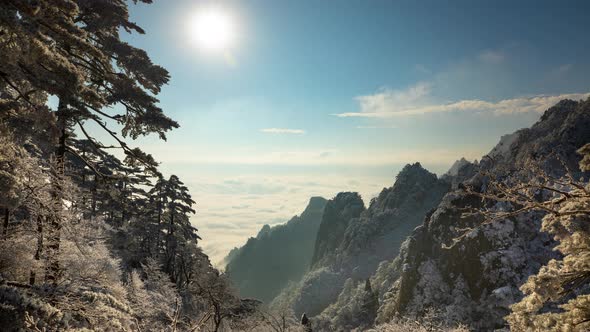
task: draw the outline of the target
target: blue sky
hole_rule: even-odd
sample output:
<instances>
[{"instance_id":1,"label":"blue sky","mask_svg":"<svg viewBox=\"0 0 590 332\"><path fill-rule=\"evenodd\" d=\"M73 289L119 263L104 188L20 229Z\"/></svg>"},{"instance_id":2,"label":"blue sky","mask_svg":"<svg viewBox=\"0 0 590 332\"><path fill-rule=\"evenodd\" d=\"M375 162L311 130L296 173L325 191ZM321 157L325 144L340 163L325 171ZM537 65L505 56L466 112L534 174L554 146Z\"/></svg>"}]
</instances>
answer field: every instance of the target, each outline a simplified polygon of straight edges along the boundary
<instances>
[{"instance_id":1,"label":"blue sky","mask_svg":"<svg viewBox=\"0 0 590 332\"><path fill-rule=\"evenodd\" d=\"M563 97L582 98L590 91L590 69L587 19L590 3L586 1L396 1L365 0L349 1L274 0L214 1L159 0L152 5L131 5L131 16L148 34L124 37L131 43L146 50L155 62L169 69L172 79L159 96L164 111L180 122L182 128L170 134L167 144L150 137L137 142L161 161L165 172L178 174L189 186L197 202L197 215L192 219L203 235L203 247L217 262L228 250L254 235L263 224L283 222L303 209L310 195L330 197L343 190L360 191L366 202L384 187L392 185L396 173L405 163L418 161L440 175L459 157L478 158L493 148L500 136L531 125L548 106ZM222 52L207 52L196 46L190 26L197 13L213 6L229 15L235 27L235 41Z\"/></svg>"}]
</instances>

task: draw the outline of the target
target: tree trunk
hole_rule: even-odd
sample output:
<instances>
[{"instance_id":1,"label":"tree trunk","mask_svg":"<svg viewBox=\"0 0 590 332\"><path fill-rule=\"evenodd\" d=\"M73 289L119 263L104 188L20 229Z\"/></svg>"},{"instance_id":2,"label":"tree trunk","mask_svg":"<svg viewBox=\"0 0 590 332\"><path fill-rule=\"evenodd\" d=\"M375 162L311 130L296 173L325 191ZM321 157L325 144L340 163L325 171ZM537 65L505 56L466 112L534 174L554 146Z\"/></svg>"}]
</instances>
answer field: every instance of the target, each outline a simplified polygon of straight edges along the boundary
<instances>
[{"instance_id":1,"label":"tree trunk","mask_svg":"<svg viewBox=\"0 0 590 332\"><path fill-rule=\"evenodd\" d=\"M37 216L37 248L35 253L34 258L37 262L40 260L43 250L43 222L42 224L43 219L41 216ZM30 272L30 276L29 283L30 285L34 285L36 280L36 272L33 268Z\"/></svg>"},{"instance_id":2,"label":"tree trunk","mask_svg":"<svg viewBox=\"0 0 590 332\"><path fill-rule=\"evenodd\" d=\"M93 221L96 215L96 203L97 205L96 198L96 185L94 182L93 186L92 193L91 211L91 215L90 220Z\"/></svg>"},{"instance_id":3,"label":"tree trunk","mask_svg":"<svg viewBox=\"0 0 590 332\"><path fill-rule=\"evenodd\" d=\"M162 201L161 192L160 195L158 203L158 218L157 222L159 226L161 224L162 208Z\"/></svg>"},{"instance_id":4,"label":"tree trunk","mask_svg":"<svg viewBox=\"0 0 590 332\"><path fill-rule=\"evenodd\" d=\"M221 325L222 319L221 312L220 314L220 309L218 305L214 305L215 312L214 317L214 324L215 324L214 328L214 332L218 332Z\"/></svg>"},{"instance_id":5,"label":"tree trunk","mask_svg":"<svg viewBox=\"0 0 590 332\"><path fill-rule=\"evenodd\" d=\"M64 98L60 96L58 110L57 112L60 135L55 154L55 164L51 171L52 190L51 194L53 202L53 211L50 211L48 218L46 263L45 270L45 282L56 285L60 275L59 254L61 238L62 218L61 214L63 207L63 182L65 174L65 158L67 138L67 125L66 120L67 104Z\"/></svg>"},{"instance_id":6,"label":"tree trunk","mask_svg":"<svg viewBox=\"0 0 590 332\"><path fill-rule=\"evenodd\" d=\"M121 214L120 227L123 227L125 223L126 216L126 212L125 208L127 200L127 196L126 192L127 186L127 182L125 181L123 181L122 186L122 198L121 203L122 205L121 210Z\"/></svg>"},{"instance_id":7,"label":"tree trunk","mask_svg":"<svg viewBox=\"0 0 590 332\"><path fill-rule=\"evenodd\" d=\"M161 237L160 239L162 213L162 194L161 189L159 189L158 196L158 213L157 220L156 237L155 241L156 245L156 249L157 253L160 253L161 247Z\"/></svg>"},{"instance_id":8,"label":"tree trunk","mask_svg":"<svg viewBox=\"0 0 590 332\"><path fill-rule=\"evenodd\" d=\"M176 280L174 277L174 264L175 248L172 247L174 230L174 211L173 207L170 211L170 220L169 231L166 238L167 266L167 272L171 273L173 279Z\"/></svg>"},{"instance_id":9,"label":"tree trunk","mask_svg":"<svg viewBox=\"0 0 590 332\"><path fill-rule=\"evenodd\" d=\"M4 213L3 233L3 237L6 238L8 233L9 222L10 216L10 211L8 207L6 207Z\"/></svg>"},{"instance_id":10,"label":"tree trunk","mask_svg":"<svg viewBox=\"0 0 590 332\"><path fill-rule=\"evenodd\" d=\"M173 208L170 212L170 230L169 232L170 236L173 236L174 232L174 210Z\"/></svg>"},{"instance_id":11,"label":"tree trunk","mask_svg":"<svg viewBox=\"0 0 590 332\"><path fill-rule=\"evenodd\" d=\"M86 183L87 175L85 170L83 170L82 173L82 188L85 189L86 189ZM82 201L84 209L87 209L86 203L87 199L86 191L84 191L84 193L82 196ZM86 159L86 151L82 151L82 158Z\"/></svg>"}]
</instances>

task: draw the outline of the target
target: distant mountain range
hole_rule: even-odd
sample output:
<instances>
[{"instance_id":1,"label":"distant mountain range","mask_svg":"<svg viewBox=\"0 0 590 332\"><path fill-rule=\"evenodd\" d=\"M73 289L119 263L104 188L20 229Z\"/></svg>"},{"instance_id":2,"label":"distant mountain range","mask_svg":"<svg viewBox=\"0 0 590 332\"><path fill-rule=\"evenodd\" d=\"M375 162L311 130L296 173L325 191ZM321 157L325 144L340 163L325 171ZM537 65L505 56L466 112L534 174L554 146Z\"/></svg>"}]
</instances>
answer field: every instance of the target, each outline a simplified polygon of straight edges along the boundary
<instances>
[{"instance_id":1,"label":"distant mountain range","mask_svg":"<svg viewBox=\"0 0 590 332\"><path fill-rule=\"evenodd\" d=\"M419 163L406 165L398 175L393 186L384 189L367 207L357 193L343 192L328 201L314 197L300 217L295 217L285 225L263 228L256 238L252 238L241 248L229 253L227 271L243 295L262 299L272 307L290 307L298 317L305 311L323 331L350 330L388 321L397 316L418 317L431 310L438 312L448 323L463 323L474 329L485 331L505 327L504 317L509 311L509 306L523 297L518 287L556 254L553 250L555 243L548 235L539 231L542 214L534 211L523 216L484 223L482 215L467 213L489 205L478 196L465 191L465 186L484 191L491 174L508 180L523 181L528 165L536 165L545 172L558 177L564 175L566 167L578 177L585 176L578 169L579 156L574 151L590 141L590 101L582 102L564 100L548 110L534 126L502 137L498 145L478 162L460 159L440 178L424 169ZM366 303L373 293L377 293L379 305L373 311Z\"/></svg>"}]
</instances>

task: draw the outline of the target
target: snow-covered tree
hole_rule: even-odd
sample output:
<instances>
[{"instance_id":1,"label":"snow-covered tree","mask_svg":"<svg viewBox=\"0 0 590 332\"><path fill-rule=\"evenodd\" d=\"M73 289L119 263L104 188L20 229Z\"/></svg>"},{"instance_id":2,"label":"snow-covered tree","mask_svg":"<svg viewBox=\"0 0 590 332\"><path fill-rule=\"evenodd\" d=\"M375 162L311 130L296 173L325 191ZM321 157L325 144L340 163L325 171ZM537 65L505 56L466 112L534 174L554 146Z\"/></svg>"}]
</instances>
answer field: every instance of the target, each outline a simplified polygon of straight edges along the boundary
<instances>
[{"instance_id":1,"label":"snow-covered tree","mask_svg":"<svg viewBox=\"0 0 590 332\"><path fill-rule=\"evenodd\" d=\"M563 259L554 259L541 269L537 275L531 276L521 289L526 295L522 301L512 306L512 313L506 318L514 329L524 329L528 328L558 331L587 331L590 327L590 187L587 183L577 181L570 177L564 180L549 180L544 189L552 193L555 197L540 206L548 213L543 220L542 230L552 234L559 243L555 249L563 255ZM590 171L590 143L578 150L584 156L579 166L584 171Z\"/></svg>"},{"instance_id":2,"label":"snow-covered tree","mask_svg":"<svg viewBox=\"0 0 590 332\"><path fill-rule=\"evenodd\" d=\"M586 179L579 178L581 173L568 170L563 161L562 166L566 169L565 176L557 177L548 174L538 166L530 165L532 175L526 182L507 184L492 178L485 193L479 194L482 198L501 202L502 208L484 212L487 216L494 220L511 217L533 210L545 212L541 230L552 235L558 244L554 249L561 254L561 258L553 259L540 269L536 275L530 276L525 284L520 289L525 295L523 299L511 307L512 311L506 318L512 328L519 331L534 330L557 331L587 331L590 327L590 188ZM590 143L577 150L583 157L579 165L581 171L590 171Z\"/></svg>"},{"instance_id":3,"label":"snow-covered tree","mask_svg":"<svg viewBox=\"0 0 590 332\"><path fill-rule=\"evenodd\" d=\"M167 83L169 76L165 69L153 64L145 52L131 46L120 39L120 31L144 33L142 29L130 21L126 1L97 2L91 1L11 0L1 3L2 18L0 27L3 41L0 54L4 60L0 66L0 75L7 90L19 100L24 100L33 108L42 108L43 104L32 100L28 95L37 91L57 97L58 107L52 114L55 118L52 130L46 132L46 140L52 144L54 165L51 169L52 196L56 207L63 203L63 182L66 175L66 154L71 154L86 161L71 145L75 127L91 142L101 149L108 147L96 140L85 127L86 122L91 122L104 130L125 154L138 158L138 151L129 147L123 138L156 133L165 140L165 132L179 125L168 118L156 104L158 100L153 95L158 93L162 85ZM52 214L47 224L47 269L45 277L48 282L57 284L60 273L59 256L62 221L58 214ZM120 111L107 111L106 107Z\"/></svg>"}]
</instances>

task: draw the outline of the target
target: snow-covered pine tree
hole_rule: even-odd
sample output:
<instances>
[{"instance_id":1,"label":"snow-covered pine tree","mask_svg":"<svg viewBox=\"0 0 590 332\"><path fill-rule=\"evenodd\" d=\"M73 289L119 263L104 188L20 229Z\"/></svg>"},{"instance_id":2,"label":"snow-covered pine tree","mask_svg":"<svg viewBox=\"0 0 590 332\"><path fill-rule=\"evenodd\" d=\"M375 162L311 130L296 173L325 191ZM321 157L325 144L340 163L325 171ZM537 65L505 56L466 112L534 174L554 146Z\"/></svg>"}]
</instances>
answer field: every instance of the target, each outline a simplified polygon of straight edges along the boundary
<instances>
[{"instance_id":1,"label":"snow-covered pine tree","mask_svg":"<svg viewBox=\"0 0 590 332\"><path fill-rule=\"evenodd\" d=\"M138 153L127 145L123 138L156 133L165 140L165 132L179 125L168 118L156 104L158 100L153 95L158 93L162 85L167 83L169 76L165 69L153 64L145 52L133 47L121 40L120 31L144 33L142 29L130 21L126 1L92 1L10 0L1 3L3 40L0 54L5 61L0 65L0 77L12 92L35 108L41 106L30 100L26 88L55 96L58 101L53 130L47 133L47 140L54 145L52 175L52 195L56 206L62 205L66 153L72 154L83 160L85 159L70 145L76 127L94 144L101 149L107 148L92 136L84 126L86 122L91 122L104 130L126 154L138 158ZM62 221L58 215L53 215L47 224L47 265L46 280L56 285L60 272L58 257ZM117 106L120 112L110 113L104 108ZM121 129L113 129L113 125L118 125Z\"/></svg>"},{"instance_id":2,"label":"snow-covered pine tree","mask_svg":"<svg viewBox=\"0 0 590 332\"><path fill-rule=\"evenodd\" d=\"M530 276L521 289L525 296L521 301L511 306L512 311L506 318L512 329L519 331L537 330L550 331L588 331L590 327L590 187L582 172L568 169L565 162L561 162L566 174L560 177L550 175L532 161L529 168L531 175L521 183L504 183L488 173L490 179L484 194L468 188L469 191L487 200L499 202L500 209L487 210L483 212L491 221L510 217L534 210L544 212L541 230L552 235L558 243L554 249L559 252L560 258L552 259L534 275ZM578 165L581 171L590 172L590 144L586 144L577 151L583 156ZM556 154L553 159L558 162L563 159Z\"/></svg>"},{"instance_id":3,"label":"snow-covered pine tree","mask_svg":"<svg viewBox=\"0 0 590 332\"><path fill-rule=\"evenodd\" d=\"M175 273L177 262L178 246L183 244L183 241L178 241L178 238L186 240L197 240L196 229L190 223L189 218L189 214L194 214L196 210L192 209L194 202L188 192L188 189L176 175L171 175L164 187L164 193L167 203L167 212L166 216L168 220L168 227L165 242L166 259L165 264L165 269L175 277ZM177 232L183 232L180 234Z\"/></svg>"},{"instance_id":4,"label":"snow-covered pine tree","mask_svg":"<svg viewBox=\"0 0 590 332\"><path fill-rule=\"evenodd\" d=\"M506 318L513 329L520 330L531 329L553 331L588 331L590 327L590 185L586 182L580 182L571 177L561 180L551 180L546 183L546 189L555 196L541 207L549 213L543 219L542 230L552 234L559 243L555 249L563 255L563 259L553 259L535 275L530 277L521 288L525 295L522 301L512 306L512 313ZM580 169L584 171L590 171L590 143L578 150L583 157L580 163Z\"/></svg>"},{"instance_id":5,"label":"snow-covered pine tree","mask_svg":"<svg viewBox=\"0 0 590 332\"><path fill-rule=\"evenodd\" d=\"M0 3L0 133L0 152L1 212L9 212L7 227L0 228L7 236L0 239L0 326L10 325L17 329L85 329L128 330L144 327L175 330L194 330L210 312L210 327L219 328L224 322L240 320L256 310L257 303L239 300L221 273L212 267L208 258L197 245L198 236L189 219L194 203L185 185L175 175L164 181L152 156L128 145L127 139L154 133L165 140L167 131L179 126L162 112L155 97L169 78L165 69L153 64L145 52L121 41L120 31L144 33L129 18L126 1L44 0L8 0ZM109 139L101 141L93 130L102 130Z\"/></svg>"}]
</instances>

